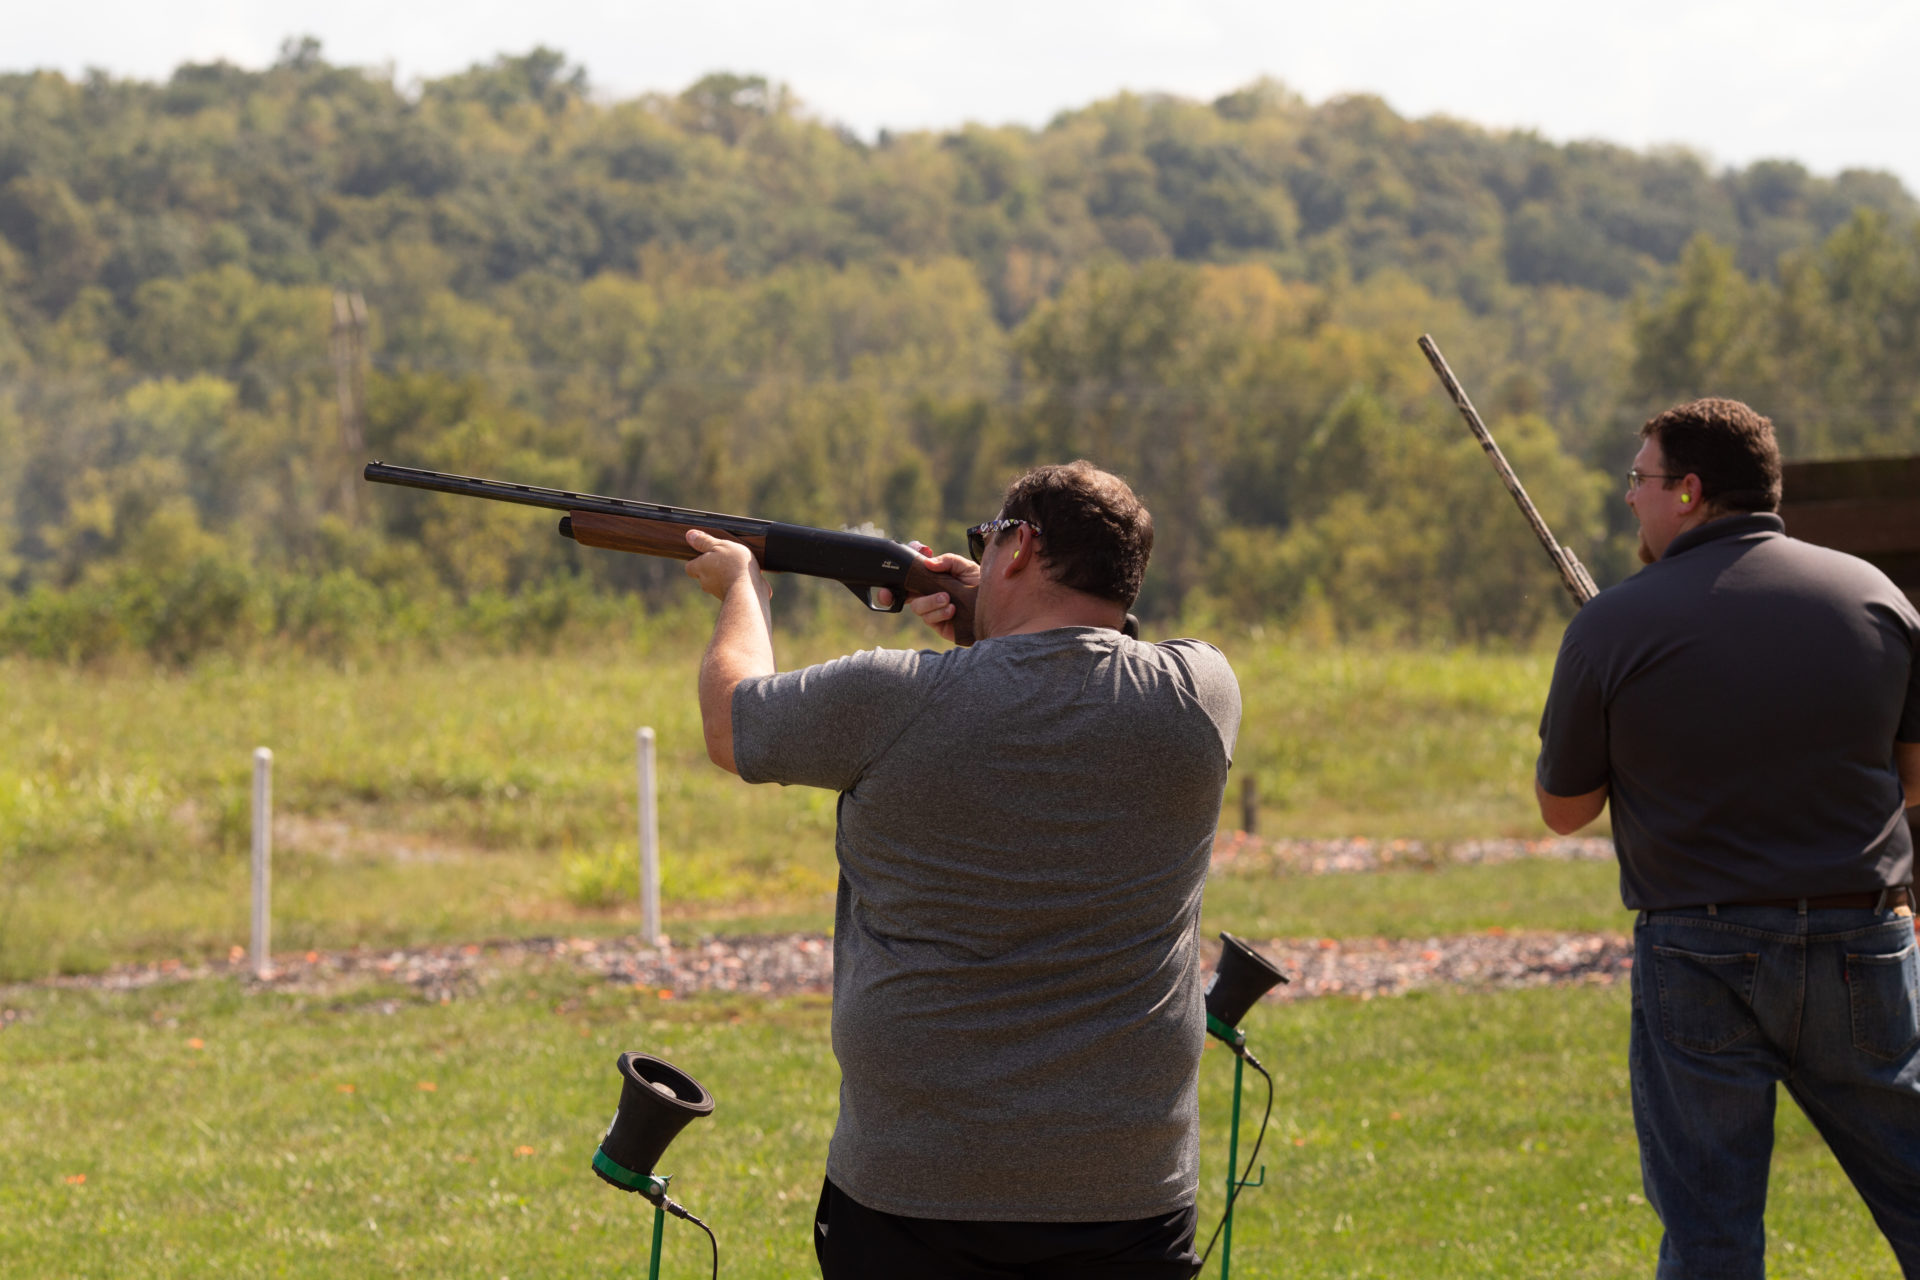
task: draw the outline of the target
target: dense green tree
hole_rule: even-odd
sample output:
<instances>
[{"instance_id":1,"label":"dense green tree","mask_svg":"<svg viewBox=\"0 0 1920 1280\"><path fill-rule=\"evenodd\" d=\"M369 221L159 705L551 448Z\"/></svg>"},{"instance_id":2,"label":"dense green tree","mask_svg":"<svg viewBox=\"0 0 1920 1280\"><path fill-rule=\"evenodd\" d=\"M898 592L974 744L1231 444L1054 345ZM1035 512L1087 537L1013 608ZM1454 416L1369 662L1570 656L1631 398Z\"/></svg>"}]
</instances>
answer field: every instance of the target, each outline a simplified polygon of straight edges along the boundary
<instances>
[{"instance_id":1,"label":"dense green tree","mask_svg":"<svg viewBox=\"0 0 1920 1280\"><path fill-rule=\"evenodd\" d=\"M1676 285L1638 315L1631 399L1645 408L1706 393L1745 399L1773 417L1789 457L1920 451L1920 237L1913 228L1894 228L1883 215L1863 210L1816 247L1790 252L1781 259L1777 280L1750 280L1738 271L1732 250L1702 239L1688 248Z\"/></svg>"},{"instance_id":2,"label":"dense green tree","mask_svg":"<svg viewBox=\"0 0 1920 1280\"><path fill-rule=\"evenodd\" d=\"M1689 153L1550 142L1444 119L1408 120L1366 95L1313 104L1267 80L1206 103L1130 93L1063 113L1042 129L983 126L864 139L811 115L788 88L754 75L718 71L680 93L606 102L563 54L540 48L418 86L328 62L316 41L294 39L266 70L188 64L163 82L0 74L0 585L0 644L82 657L133 644L174 660L233 638L283 633L335 653L364 616L465 608L496 618L513 592L549 622L591 589L682 592L670 565L580 552L524 511L354 488L335 357L335 289L365 296L365 390L364 450L397 461L832 525L871 525L945 546L990 511L1009 472L1029 462L1087 455L1131 477L1156 511L1161 535L1144 610L1161 617L1194 608L1335 630L1483 639L1530 636L1559 615L1552 582L1411 345L1422 330L1436 333L1567 537L1606 575L1624 571L1618 504L1595 505L1644 414L1683 395L1738 394L1772 412L1794 454L1920 450L1920 249L1913 198L1884 173L1818 177L1785 160L1717 173Z\"/></svg>"}]
</instances>

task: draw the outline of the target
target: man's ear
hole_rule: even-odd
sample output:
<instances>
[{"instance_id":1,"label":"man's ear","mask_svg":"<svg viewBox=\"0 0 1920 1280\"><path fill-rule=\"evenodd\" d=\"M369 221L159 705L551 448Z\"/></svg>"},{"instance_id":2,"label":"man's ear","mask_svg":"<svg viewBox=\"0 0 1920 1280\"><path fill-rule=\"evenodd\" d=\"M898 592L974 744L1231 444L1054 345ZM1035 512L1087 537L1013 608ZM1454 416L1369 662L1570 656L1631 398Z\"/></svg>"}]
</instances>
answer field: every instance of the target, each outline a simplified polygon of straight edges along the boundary
<instances>
[{"instance_id":1,"label":"man's ear","mask_svg":"<svg viewBox=\"0 0 1920 1280\"><path fill-rule=\"evenodd\" d=\"M1026 571L1037 559L1034 535L1029 527L1023 524L1015 526L1013 530L1017 540L1005 562L1003 576L1008 578Z\"/></svg>"},{"instance_id":2,"label":"man's ear","mask_svg":"<svg viewBox=\"0 0 1920 1280\"><path fill-rule=\"evenodd\" d=\"M1680 500L1683 506L1693 511L1699 511L1704 507L1703 492L1703 485L1698 475L1694 473L1688 473L1679 481Z\"/></svg>"}]
</instances>

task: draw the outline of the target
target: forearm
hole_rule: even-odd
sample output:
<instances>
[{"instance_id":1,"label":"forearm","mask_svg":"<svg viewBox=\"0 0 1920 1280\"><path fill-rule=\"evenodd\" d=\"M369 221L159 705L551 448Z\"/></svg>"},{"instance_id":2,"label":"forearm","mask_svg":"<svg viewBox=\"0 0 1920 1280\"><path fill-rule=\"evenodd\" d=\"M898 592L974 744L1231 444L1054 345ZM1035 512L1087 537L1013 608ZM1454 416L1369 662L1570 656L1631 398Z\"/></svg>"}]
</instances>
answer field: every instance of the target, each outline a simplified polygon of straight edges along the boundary
<instances>
[{"instance_id":1,"label":"forearm","mask_svg":"<svg viewBox=\"0 0 1920 1280\"><path fill-rule=\"evenodd\" d=\"M1609 787L1605 785L1584 795L1569 797L1556 796L1546 791L1535 778L1536 798L1543 821L1551 830L1561 835L1571 835L1598 817L1608 803Z\"/></svg>"},{"instance_id":2,"label":"forearm","mask_svg":"<svg viewBox=\"0 0 1920 1280\"><path fill-rule=\"evenodd\" d=\"M713 635L702 661L699 680L699 693L705 741L710 759L722 768L737 774L732 730L732 701L736 687L745 679L773 674L776 669L766 606L766 585L757 570L740 576L723 597Z\"/></svg>"},{"instance_id":3,"label":"forearm","mask_svg":"<svg viewBox=\"0 0 1920 1280\"><path fill-rule=\"evenodd\" d=\"M1896 743L1894 748L1896 765L1903 786L1905 806L1909 808L1920 807L1920 743Z\"/></svg>"}]
</instances>

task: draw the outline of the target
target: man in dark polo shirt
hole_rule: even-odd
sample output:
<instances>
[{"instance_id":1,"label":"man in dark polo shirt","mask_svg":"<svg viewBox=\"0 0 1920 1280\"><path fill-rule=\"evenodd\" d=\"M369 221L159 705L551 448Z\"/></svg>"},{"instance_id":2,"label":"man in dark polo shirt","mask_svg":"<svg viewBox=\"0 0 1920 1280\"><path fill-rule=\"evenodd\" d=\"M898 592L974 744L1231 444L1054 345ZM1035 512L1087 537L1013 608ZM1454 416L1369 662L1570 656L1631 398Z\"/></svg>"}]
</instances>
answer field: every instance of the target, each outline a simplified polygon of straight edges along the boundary
<instances>
[{"instance_id":1,"label":"man in dark polo shirt","mask_svg":"<svg viewBox=\"0 0 1920 1280\"><path fill-rule=\"evenodd\" d=\"M1908 806L1920 804L1920 615L1886 576L1862 560L1788 538L1778 515L1781 468L1770 422L1737 401L1708 398L1668 410L1646 424L1626 495L1640 526L1643 571L1591 601L1566 628L1543 718L1535 789L1546 824L1567 835L1610 807L1625 906L1637 910L1630 1050L1632 1097L1646 1192L1664 1227L1658 1277L1763 1277L1763 1226L1777 1081L1785 1083L1852 1179L1910 1278L1920 1277L1920 1037Z\"/></svg>"}]
</instances>

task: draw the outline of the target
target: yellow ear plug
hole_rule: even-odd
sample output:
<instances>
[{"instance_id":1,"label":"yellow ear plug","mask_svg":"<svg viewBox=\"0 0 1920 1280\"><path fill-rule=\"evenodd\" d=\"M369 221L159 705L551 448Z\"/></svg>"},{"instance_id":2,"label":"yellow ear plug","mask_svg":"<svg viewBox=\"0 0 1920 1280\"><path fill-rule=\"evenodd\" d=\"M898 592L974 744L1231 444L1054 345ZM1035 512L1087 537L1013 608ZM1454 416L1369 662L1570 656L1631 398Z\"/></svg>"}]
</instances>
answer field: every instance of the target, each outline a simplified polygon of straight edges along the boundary
<instances>
[{"instance_id":1,"label":"yellow ear plug","mask_svg":"<svg viewBox=\"0 0 1920 1280\"><path fill-rule=\"evenodd\" d=\"M1689 504L1691 501L1691 496L1686 494L1680 495L1680 499L1683 504Z\"/></svg>"}]
</instances>

